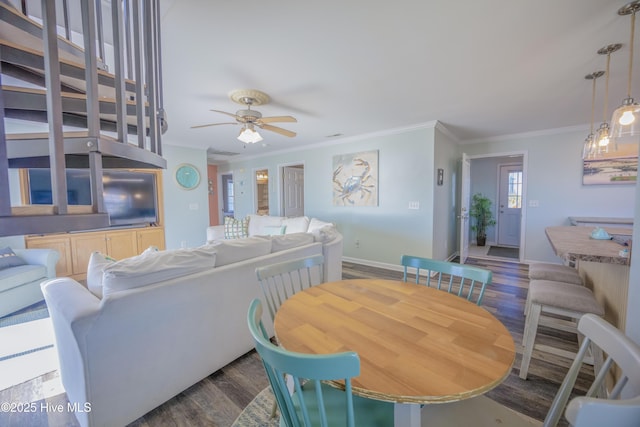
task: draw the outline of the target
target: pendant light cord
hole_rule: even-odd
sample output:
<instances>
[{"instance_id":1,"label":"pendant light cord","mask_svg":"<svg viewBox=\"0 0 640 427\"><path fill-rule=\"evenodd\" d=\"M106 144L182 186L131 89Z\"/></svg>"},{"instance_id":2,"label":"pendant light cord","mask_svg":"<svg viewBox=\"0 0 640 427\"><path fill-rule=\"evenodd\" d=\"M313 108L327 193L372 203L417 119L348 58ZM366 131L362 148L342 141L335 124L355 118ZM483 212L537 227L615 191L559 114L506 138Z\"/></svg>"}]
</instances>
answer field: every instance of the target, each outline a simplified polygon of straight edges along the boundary
<instances>
[{"instance_id":1,"label":"pendant light cord","mask_svg":"<svg viewBox=\"0 0 640 427\"><path fill-rule=\"evenodd\" d=\"M609 50L607 54L606 70L605 93L604 104L603 119L603 123L607 123L608 98L609 88L609 76L610 64L611 50Z\"/></svg>"},{"instance_id":2,"label":"pendant light cord","mask_svg":"<svg viewBox=\"0 0 640 427\"><path fill-rule=\"evenodd\" d=\"M596 88L596 80L597 78L595 72L593 75L592 96L592 102L591 117L590 130L590 134L593 135L594 120L595 114L595 108Z\"/></svg>"},{"instance_id":3,"label":"pendant light cord","mask_svg":"<svg viewBox=\"0 0 640 427\"><path fill-rule=\"evenodd\" d=\"M631 98L632 74L633 59L634 49L634 44L635 22L636 10L634 9L631 19L632 19L631 24L631 33L629 47L630 45L630 58L628 70L628 91L627 98Z\"/></svg>"}]
</instances>

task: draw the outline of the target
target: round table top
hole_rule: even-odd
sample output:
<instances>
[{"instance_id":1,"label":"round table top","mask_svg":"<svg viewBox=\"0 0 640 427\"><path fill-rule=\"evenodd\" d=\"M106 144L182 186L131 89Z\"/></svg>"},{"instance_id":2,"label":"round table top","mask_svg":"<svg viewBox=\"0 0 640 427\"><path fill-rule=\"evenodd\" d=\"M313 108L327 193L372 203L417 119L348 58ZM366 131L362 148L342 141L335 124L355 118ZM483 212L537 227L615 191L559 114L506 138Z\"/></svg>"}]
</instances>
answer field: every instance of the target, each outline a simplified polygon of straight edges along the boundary
<instances>
[{"instance_id":1,"label":"round table top","mask_svg":"<svg viewBox=\"0 0 640 427\"><path fill-rule=\"evenodd\" d=\"M513 339L506 327L488 311L455 295L422 285L378 279L357 279L326 283L301 291L284 302L277 312L274 323L276 336L281 346L288 350L304 353L319 354L353 351L358 353L361 363L361 374L352 380L353 392L362 396L399 403L422 403L456 401L482 394L500 384L509 374L515 358L515 347Z\"/></svg>"}]
</instances>

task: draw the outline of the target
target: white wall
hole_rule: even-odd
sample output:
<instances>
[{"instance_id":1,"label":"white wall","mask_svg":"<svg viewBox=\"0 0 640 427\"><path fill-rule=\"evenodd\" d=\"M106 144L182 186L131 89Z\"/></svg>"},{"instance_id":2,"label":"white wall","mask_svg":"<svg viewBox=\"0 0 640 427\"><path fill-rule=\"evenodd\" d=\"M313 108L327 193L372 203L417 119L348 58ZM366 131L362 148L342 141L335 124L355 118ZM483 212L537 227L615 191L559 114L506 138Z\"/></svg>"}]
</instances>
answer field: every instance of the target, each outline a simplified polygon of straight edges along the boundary
<instances>
[{"instance_id":1,"label":"white wall","mask_svg":"<svg viewBox=\"0 0 640 427\"><path fill-rule=\"evenodd\" d=\"M172 146L165 143L163 147L163 156L167 161L167 167L163 172L164 218L166 249L176 249L183 246L192 247L200 246L206 242L206 228L209 224L207 180L207 156L205 150ZM201 178L200 183L195 189L187 190L180 187L175 180L174 175L177 166L183 163L190 163L198 168Z\"/></svg>"},{"instance_id":2,"label":"white wall","mask_svg":"<svg viewBox=\"0 0 640 427\"><path fill-rule=\"evenodd\" d=\"M526 185L527 189L524 257L525 261L542 261L559 262L550 245L544 231L546 227L553 226L569 225L568 217L573 216L623 217L629 218L634 216L635 185L582 185L582 168L581 151L586 129L565 129L549 133L532 134L461 146L462 150L470 155L480 155L521 151L527 151L528 173ZM537 200L540 207L529 207L527 201Z\"/></svg>"}]
</instances>

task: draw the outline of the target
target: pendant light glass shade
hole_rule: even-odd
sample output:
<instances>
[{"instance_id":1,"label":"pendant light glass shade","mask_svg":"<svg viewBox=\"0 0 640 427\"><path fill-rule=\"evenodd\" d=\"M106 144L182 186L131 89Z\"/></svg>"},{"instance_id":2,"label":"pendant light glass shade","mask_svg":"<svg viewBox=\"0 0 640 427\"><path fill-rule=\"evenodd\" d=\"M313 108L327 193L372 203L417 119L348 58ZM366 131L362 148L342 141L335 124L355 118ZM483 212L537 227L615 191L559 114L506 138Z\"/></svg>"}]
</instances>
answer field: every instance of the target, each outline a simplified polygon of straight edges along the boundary
<instances>
[{"instance_id":1,"label":"pendant light glass shade","mask_svg":"<svg viewBox=\"0 0 640 427\"><path fill-rule=\"evenodd\" d=\"M632 72L634 48L635 22L636 13L640 8L640 0L636 0L624 6L618 10L618 15L631 15L630 52L628 79L628 91L627 96L622 103L614 112L611 121L611 126L610 137L617 143L638 143L640 140L640 104L635 102L631 95Z\"/></svg>"},{"instance_id":2,"label":"pendant light glass shade","mask_svg":"<svg viewBox=\"0 0 640 427\"><path fill-rule=\"evenodd\" d=\"M606 69L605 74L605 93L603 103L603 121L598 129L595 133L596 157L601 154L609 153L616 150L616 145L611 145L610 136L610 127L607 121L608 115L607 111L609 88L610 62L611 54L621 48L622 44L612 44L599 49L597 53L601 55L607 55Z\"/></svg>"},{"instance_id":3,"label":"pendant light glass shade","mask_svg":"<svg viewBox=\"0 0 640 427\"><path fill-rule=\"evenodd\" d=\"M595 100L596 92L596 80L606 73L603 71L597 71L592 73L585 76L585 79L592 80L592 94L591 111L590 132L584 141L582 158L586 160L586 159L590 159L595 158L598 152L598 147L596 141L596 136L594 133Z\"/></svg>"}]
</instances>

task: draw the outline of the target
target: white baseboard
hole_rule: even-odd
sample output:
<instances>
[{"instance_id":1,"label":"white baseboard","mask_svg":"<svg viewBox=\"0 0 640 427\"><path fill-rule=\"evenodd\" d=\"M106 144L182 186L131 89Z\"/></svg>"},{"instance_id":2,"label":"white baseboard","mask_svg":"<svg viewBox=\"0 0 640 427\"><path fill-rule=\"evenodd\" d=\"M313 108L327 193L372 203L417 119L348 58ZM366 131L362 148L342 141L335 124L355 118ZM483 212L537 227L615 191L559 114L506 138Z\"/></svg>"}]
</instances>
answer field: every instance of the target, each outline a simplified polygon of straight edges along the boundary
<instances>
[{"instance_id":1,"label":"white baseboard","mask_svg":"<svg viewBox=\"0 0 640 427\"><path fill-rule=\"evenodd\" d=\"M344 257L343 255L342 259L343 261L361 265L380 268L394 271L398 271L403 272L403 266L398 263L398 264L385 263L363 259L354 258L350 257Z\"/></svg>"}]
</instances>

